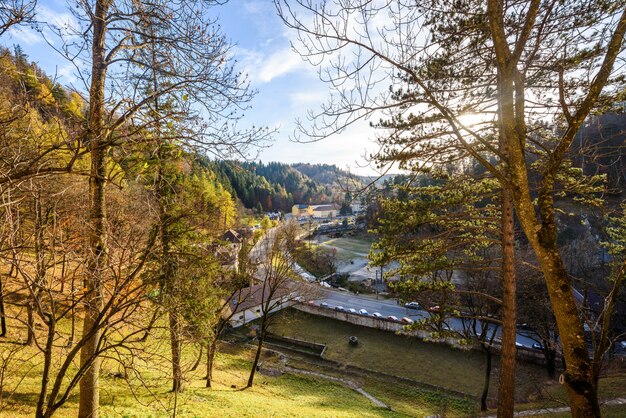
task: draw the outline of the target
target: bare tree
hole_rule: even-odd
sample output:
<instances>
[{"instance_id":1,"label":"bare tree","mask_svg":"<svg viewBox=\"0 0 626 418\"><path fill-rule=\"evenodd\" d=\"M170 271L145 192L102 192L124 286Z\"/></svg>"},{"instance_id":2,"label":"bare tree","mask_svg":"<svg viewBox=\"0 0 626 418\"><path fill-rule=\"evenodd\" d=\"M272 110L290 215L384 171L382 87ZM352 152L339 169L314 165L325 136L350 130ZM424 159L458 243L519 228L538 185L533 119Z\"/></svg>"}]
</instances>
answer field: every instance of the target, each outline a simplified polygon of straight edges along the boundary
<instances>
[{"instance_id":1,"label":"bare tree","mask_svg":"<svg viewBox=\"0 0 626 418\"><path fill-rule=\"evenodd\" d=\"M263 345L273 318L272 314L293 303L301 295L312 292L306 284L299 281L293 269L295 263L286 243L294 241L299 227L296 223L283 224L276 228L271 230L261 238L258 251L259 256L258 275L262 282L258 285L248 288L248 292L255 292L255 300L259 300L260 317L257 332L257 347L246 388L252 387L255 374L258 368Z\"/></svg>"},{"instance_id":2,"label":"bare tree","mask_svg":"<svg viewBox=\"0 0 626 418\"><path fill-rule=\"evenodd\" d=\"M108 181L107 164L111 152L136 137L136 133L174 116L169 112L159 113L157 119L146 110L157 98L167 96L181 104L174 111L202 114L205 119L199 134L190 139L179 136L178 140L194 143L212 152L226 149L244 153L244 148L262 137L266 131L262 127L242 134L234 126L239 114L237 110L244 108L252 96L246 84L228 61L229 45L207 14L207 7L221 2L173 2L159 1L148 4L126 1L97 0L92 2L78 0L71 9L82 26L69 33L56 29L65 42L59 51L74 63L87 90L89 107L85 133L80 142L88 148L91 161L90 180L89 237L87 247L89 258L85 302L84 335L94 328L93 336L82 346L81 365L90 364L80 383L80 400L79 417L98 417L98 387L99 359L90 360L97 349L100 332L94 325L103 309L101 284L107 267L107 245L105 188ZM159 66L155 68L150 46L155 46L166 55L160 57ZM162 76L166 82L153 89L150 80Z\"/></svg>"},{"instance_id":3,"label":"bare tree","mask_svg":"<svg viewBox=\"0 0 626 418\"><path fill-rule=\"evenodd\" d=\"M0 37L13 26L29 22L35 17L35 9L37 2L36 0L5 0L0 5Z\"/></svg>"}]
</instances>

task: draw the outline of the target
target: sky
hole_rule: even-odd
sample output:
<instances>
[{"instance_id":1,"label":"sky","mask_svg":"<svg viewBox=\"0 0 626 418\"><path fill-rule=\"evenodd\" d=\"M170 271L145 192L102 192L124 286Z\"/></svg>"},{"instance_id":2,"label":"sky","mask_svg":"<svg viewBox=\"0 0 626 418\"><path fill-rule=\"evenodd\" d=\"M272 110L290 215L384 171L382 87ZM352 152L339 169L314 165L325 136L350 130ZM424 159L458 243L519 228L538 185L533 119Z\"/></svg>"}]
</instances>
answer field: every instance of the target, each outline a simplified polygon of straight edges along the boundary
<instances>
[{"instance_id":1,"label":"sky","mask_svg":"<svg viewBox=\"0 0 626 418\"><path fill-rule=\"evenodd\" d=\"M239 69L248 74L252 88L258 92L252 103L252 109L246 113L242 123L249 126L267 126L278 130L270 147L261 151L259 158L262 162L277 161L288 163L302 162L335 164L356 174L367 175L375 174L374 170L362 156L375 152L376 146L371 139L374 133L367 122L358 123L342 133L315 143L303 143L293 141L297 118L307 124L307 110L317 111L329 96L328 87L318 79L316 68L304 61L291 49L290 41L296 39L296 33L285 26L279 18L271 0L231 0L226 5L213 8L212 12L218 19L225 35L234 45L233 52ZM73 67L48 45L41 34L29 28L21 27L4 36L1 42L8 47L18 43L28 55L30 60L36 62L51 76L56 76L59 82L67 85L76 81L73 75ZM65 0L38 0L38 20L50 23L62 24L71 19Z\"/></svg>"}]
</instances>

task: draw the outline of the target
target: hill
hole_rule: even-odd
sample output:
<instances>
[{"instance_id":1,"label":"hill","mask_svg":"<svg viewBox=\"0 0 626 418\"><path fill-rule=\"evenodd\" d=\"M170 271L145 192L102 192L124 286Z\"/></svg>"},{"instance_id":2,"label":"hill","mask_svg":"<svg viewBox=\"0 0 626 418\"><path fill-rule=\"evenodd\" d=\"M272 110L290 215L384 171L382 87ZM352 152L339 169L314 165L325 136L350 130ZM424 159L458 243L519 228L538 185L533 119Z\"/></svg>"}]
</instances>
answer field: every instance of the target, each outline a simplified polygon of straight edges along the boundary
<instances>
[{"instance_id":1,"label":"hill","mask_svg":"<svg viewBox=\"0 0 626 418\"><path fill-rule=\"evenodd\" d=\"M362 181L333 165L301 163L291 165L277 162L251 162L219 161L211 162L205 161L218 176L227 189L239 198L246 208L262 211L278 211L289 212L295 203L315 204L337 202L343 201L346 190L362 186Z\"/></svg>"}]
</instances>

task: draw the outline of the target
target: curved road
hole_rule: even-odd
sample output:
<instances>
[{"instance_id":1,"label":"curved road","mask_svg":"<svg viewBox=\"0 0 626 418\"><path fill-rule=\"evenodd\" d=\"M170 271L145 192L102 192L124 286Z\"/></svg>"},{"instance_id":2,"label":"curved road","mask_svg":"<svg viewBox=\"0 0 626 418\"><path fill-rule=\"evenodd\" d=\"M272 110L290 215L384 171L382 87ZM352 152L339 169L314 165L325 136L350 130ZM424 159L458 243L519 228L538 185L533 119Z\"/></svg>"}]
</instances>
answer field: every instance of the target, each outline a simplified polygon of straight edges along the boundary
<instances>
[{"instance_id":1,"label":"curved road","mask_svg":"<svg viewBox=\"0 0 626 418\"><path fill-rule=\"evenodd\" d=\"M333 309L337 306L341 306L347 309L352 308L358 311L361 309L366 309L370 315L375 312L379 313L384 317L392 315L398 318L408 317L414 320L418 320L429 317L428 311L407 308L399 304L395 299L377 299L373 296L357 295L349 292L345 292L327 289L323 298L318 298L317 303L327 303L329 309ZM526 335L518 333L515 341L520 345L528 348L532 348L536 341ZM451 329L461 331L463 330L462 320L458 318L449 318L444 321ZM501 335L501 330L498 328L497 335Z\"/></svg>"}]
</instances>

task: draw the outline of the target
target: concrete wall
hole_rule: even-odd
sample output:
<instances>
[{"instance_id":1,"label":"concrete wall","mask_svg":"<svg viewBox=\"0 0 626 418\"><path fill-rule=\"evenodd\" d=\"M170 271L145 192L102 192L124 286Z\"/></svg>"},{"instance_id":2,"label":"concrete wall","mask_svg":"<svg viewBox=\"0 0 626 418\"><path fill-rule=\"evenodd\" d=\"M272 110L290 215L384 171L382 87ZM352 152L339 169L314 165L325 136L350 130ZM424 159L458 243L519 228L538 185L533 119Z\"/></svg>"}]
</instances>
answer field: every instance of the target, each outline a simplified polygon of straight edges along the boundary
<instances>
[{"instance_id":1,"label":"concrete wall","mask_svg":"<svg viewBox=\"0 0 626 418\"><path fill-rule=\"evenodd\" d=\"M295 304L293 307L298 310L319 316L327 317L361 326L379 329L384 331L397 332L404 332L404 325L400 323L381 318L377 318L348 312L343 312L332 309L306 304ZM413 331L412 334L420 338L424 338L429 334L425 331L418 330L420 331Z\"/></svg>"},{"instance_id":2,"label":"concrete wall","mask_svg":"<svg viewBox=\"0 0 626 418\"><path fill-rule=\"evenodd\" d=\"M289 344L298 345L304 347L309 348L319 353L323 353L326 347L326 345L294 338L290 338L271 333L267 333L267 338L271 338L271 339L279 342L283 342Z\"/></svg>"}]
</instances>

